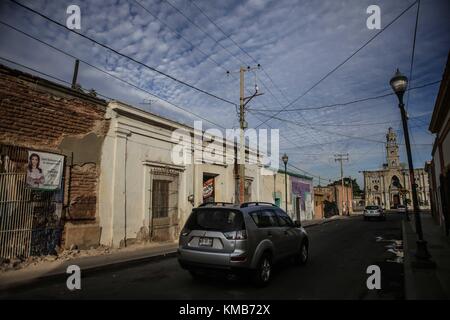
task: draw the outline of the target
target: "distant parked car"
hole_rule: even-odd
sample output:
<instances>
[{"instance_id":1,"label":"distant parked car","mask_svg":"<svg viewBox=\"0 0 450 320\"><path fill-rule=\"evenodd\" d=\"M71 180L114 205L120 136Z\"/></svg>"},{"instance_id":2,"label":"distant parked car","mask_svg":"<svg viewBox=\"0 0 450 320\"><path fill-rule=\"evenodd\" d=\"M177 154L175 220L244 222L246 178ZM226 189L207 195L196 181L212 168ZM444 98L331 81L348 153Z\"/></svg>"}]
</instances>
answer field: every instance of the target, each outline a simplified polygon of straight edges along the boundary
<instances>
[{"instance_id":1,"label":"distant parked car","mask_svg":"<svg viewBox=\"0 0 450 320\"><path fill-rule=\"evenodd\" d=\"M182 268L188 270L194 278L199 277L203 271L222 270L228 273L250 272L256 285L267 285L271 278L273 264L287 257L293 257L298 265L304 265L308 259L309 240L306 232L301 226L299 221L293 222L289 216L281 209L270 203L253 202L236 205L225 203L213 203L205 204L193 210L180 235L178 254L178 260Z\"/></svg>"},{"instance_id":2,"label":"distant parked car","mask_svg":"<svg viewBox=\"0 0 450 320\"><path fill-rule=\"evenodd\" d=\"M402 213L406 212L406 206L404 205L398 205L397 208L397 212L404 212Z\"/></svg>"},{"instance_id":3,"label":"distant parked car","mask_svg":"<svg viewBox=\"0 0 450 320\"><path fill-rule=\"evenodd\" d=\"M365 207L363 215L365 221L366 220L370 220L371 218L375 218L381 220L386 220L386 216L384 211L381 206L375 205L370 205Z\"/></svg>"}]
</instances>

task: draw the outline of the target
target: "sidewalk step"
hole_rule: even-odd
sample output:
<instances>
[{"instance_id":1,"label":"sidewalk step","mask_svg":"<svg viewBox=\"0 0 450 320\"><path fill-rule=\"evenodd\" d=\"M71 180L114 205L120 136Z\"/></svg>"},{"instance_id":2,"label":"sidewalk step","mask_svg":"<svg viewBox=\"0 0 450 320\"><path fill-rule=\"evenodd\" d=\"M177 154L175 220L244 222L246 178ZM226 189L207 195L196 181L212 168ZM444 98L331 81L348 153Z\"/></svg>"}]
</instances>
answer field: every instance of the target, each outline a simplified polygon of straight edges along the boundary
<instances>
[{"instance_id":1,"label":"sidewalk step","mask_svg":"<svg viewBox=\"0 0 450 320\"><path fill-rule=\"evenodd\" d=\"M136 263L140 263L153 261L157 259L166 258L175 256L178 246L177 242L158 247L144 248L131 251L113 253L106 255L83 257L62 261L57 261L44 265L33 266L23 269L5 272L0 275L0 290L6 290L19 287L35 281L46 279L55 279L68 277L66 271L68 266L73 265L79 266L82 274L90 273L102 270L119 267Z\"/></svg>"}]
</instances>

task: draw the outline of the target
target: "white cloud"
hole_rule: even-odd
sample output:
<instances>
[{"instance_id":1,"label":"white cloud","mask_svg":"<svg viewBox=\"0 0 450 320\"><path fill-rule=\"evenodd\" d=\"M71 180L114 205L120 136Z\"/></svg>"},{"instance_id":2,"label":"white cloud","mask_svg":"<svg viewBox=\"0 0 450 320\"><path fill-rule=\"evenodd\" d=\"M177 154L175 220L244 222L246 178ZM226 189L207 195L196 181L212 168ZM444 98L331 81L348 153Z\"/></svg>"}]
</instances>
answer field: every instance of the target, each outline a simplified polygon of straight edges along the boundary
<instances>
[{"instance_id":1,"label":"white cloud","mask_svg":"<svg viewBox=\"0 0 450 320\"><path fill-rule=\"evenodd\" d=\"M298 96L376 33L365 26L366 10L371 1L348 0L344 1L312 0L297 2L282 0L215 1L195 0L196 4L244 49L261 64L285 95L280 94L263 72L258 72L258 82L262 81L276 97L260 84L265 94L252 102L251 107L256 109L275 108ZM170 27L165 26L130 0L79 1L82 12L82 32L136 59L187 82L232 101L238 102L239 84L236 75L227 77L224 70L237 71L242 64L255 64L252 60L229 40L188 1L168 0L204 30L206 34L190 23L164 1L138 0ZM237 118L234 107L190 89L103 49L7 2L1 2L0 7L0 19L7 22L159 96L227 127L235 126ZM332 104L389 92L388 80L397 66L408 75L415 13L412 9L362 51L292 107L308 107ZM357 168L380 166L383 158L382 145L361 140L347 138L341 135L364 137L381 141L389 125L310 128L271 120L269 124L280 129L296 146L283 139L282 151L299 151L290 158L301 167L335 177L337 170L330 157L334 152L347 152L355 154L352 175L357 176ZM433 0L421 3L421 13L412 86L440 79L450 43L448 13L450 4L444 0ZM0 25L1 32L0 51L1 55L70 81L73 60L22 36ZM361 123L380 122L400 119L393 96L382 99L331 109L323 109L298 113L282 113L278 116L302 123ZM80 77L82 84L140 107L147 108L140 103L150 95L126 86L84 65ZM429 120L438 86L410 92L409 111L411 115L426 114L418 120L411 122L412 135L417 143L431 143L433 138L428 134L424 125ZM42 1L25 2L61 23L65 23L65 8L74 1ZM393 2L385 0L378 2L382 9L382 24L386 24L412 2L405 0ZM153 107L152 112L160 113L180 121L193 121L181 112L162 103ZM415 152L416 166L429 156L430 148L418 147ZM261 123L254 115L248 114L250 126ZM247 74L247 85L250 91L254 83L253 75ZM170 30L171 28L190 41L194 47ZM315 156L301 156L302 152L320 154ZM400 129L399 123L395 123L394 129ZM220 45L208 37L219 40Z\"/></svg>"}]
</instances>

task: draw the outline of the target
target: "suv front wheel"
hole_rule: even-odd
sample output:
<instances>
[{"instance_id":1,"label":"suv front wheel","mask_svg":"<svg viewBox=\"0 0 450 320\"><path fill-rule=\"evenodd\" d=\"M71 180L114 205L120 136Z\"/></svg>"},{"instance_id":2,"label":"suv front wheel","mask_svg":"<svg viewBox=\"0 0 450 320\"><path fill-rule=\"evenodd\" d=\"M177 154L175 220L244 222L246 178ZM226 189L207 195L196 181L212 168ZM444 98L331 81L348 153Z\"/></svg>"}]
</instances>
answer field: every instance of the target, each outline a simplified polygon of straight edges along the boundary
<instances>
[{"instance_id":1,"label":"suv front wheel","mask_svg":"<svg viewBox=\"0 0 450 320\"><path fill-rule=\"evenodd\" d=\"M255 271L254 270L254 275L253 279L255 284L258 286L265 286L270 282L272 274L272 263L271 258L269 254L264 254L261 258Z\"/></svg>"}]
</instances>

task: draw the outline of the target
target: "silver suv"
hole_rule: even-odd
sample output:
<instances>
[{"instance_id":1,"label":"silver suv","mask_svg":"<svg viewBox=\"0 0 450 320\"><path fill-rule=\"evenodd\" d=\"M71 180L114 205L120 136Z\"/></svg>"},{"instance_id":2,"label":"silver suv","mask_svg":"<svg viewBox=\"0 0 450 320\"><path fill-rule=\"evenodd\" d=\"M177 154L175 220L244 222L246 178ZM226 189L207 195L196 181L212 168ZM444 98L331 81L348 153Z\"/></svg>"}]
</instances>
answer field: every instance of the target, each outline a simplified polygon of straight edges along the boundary
<instances>
[{"instance_id":1,"label":"silver suv","mask_svg":"<svg viewBox=\"0 0 450 320\"><path fill-rule=\"evenodd\" d=\"M201 205L193 210L182 231L179 239L178 260L181 266L189 271L193 277L198 277L201 272L216 269L234 273L241 271L251 271L254 282L259 285L266 285L271 279L273 264L287 257L293 257L298 265L304 265L308 259L309 240L306 232L301 226L299 221L293 222L289 216L281 209L271 203L253 202L237 205L216 202Z\"/></svg>"}]
</instances>

